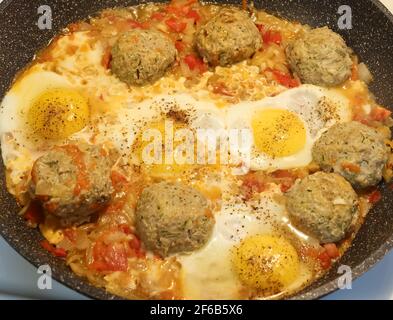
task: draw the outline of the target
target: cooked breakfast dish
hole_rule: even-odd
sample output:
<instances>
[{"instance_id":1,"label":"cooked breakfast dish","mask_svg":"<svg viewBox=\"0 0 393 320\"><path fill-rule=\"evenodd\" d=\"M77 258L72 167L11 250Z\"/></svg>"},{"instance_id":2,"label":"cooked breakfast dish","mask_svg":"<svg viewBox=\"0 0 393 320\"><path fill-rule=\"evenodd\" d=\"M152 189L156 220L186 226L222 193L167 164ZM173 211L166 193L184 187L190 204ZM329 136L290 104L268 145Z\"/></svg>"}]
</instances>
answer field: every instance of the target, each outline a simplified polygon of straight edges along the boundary
<instances>
[{"instance_id":1,"label":"cooked breakfast dish","mask_svg":"<svg viewBox=\"0 0 393 320\"><path fill-rule=\"evenodd\" d=\"M371 207L382 199L378 186L383 180L388 184L393 176L391 128L393 124L390 111L379 103L367 87L374 79L367 67L347 45L341 36L327 27L316 28L279 18L250 6L238 7L200 3L195 0L173 0L165 4L149 3L132 7L106 9L85 21L72 23L51 41L17 77L1 103L0 116L1 151L5 167L7 188L21 206L20 213L31 227L38 228L43 237L42 247L66 263L77 275L117 296L130 299L278 299L290 297L325 274L350 246Z\"/></svg>"}]
</instances>

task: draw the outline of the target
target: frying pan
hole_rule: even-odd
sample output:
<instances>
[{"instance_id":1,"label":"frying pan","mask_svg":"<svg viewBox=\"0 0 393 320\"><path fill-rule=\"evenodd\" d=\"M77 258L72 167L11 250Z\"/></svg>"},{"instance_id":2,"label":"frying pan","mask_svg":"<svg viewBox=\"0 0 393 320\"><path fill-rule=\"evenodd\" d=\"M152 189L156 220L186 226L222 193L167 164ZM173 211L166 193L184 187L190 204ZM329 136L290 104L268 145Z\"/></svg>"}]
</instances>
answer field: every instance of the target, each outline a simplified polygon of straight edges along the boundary
<instances>
[{"instance_id":1,"label":"frying pan","mask_svg":"<svg viewBox=\"0 0 393 320\"><path fill-rule=\"evenodd\" d=\"M327 25L342 35L350 46L369 67L375 77L371 89L380 104L393 109L393 17L383 5L376 0L310 0L255 0L255 6L282 17L308 24L314 27ZM30 61L38 50L46 45L50 39L70 22L86 18L104 8L137 4L139 1L127 0L48 0L44 1L40 0L3 0L0 4L0 97L4 96L16 73ZM357 277L367 271L393 247L393 191L387 186L381 185L383 200L372 209L351 247L340 261L324 277L293 297L297 299L316 299L337 289L338 267L343 264L351 267L353 277ZM3 165L0 159L0 233L12 247L31 263L36 266L50 264L54 278L69 287L92 298L103 299L112 299L116 298L103 290L92 286L72 273L62 260L55 258L41 248L39 243L42 238L38 231L27 227L22 218L17 215L19 209L14 200L6 191ZM37 25L38 16L37 9L44 4L50 5L52 12L53 22L51 30L40 30ZM352 29L340 30L337 23L339 18L338 9L343 3L352 9ZM235 3L237 1L217 0L216 3Z\"/></svg>"}]
</instances>

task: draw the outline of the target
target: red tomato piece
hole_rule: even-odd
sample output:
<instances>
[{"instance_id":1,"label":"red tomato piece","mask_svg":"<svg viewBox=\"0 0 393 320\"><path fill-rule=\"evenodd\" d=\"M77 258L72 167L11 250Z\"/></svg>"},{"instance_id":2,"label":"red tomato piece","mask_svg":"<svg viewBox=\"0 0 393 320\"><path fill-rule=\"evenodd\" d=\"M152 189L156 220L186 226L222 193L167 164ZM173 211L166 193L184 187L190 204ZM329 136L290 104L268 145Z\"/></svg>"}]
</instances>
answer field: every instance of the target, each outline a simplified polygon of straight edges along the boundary
<instances>
[{"instance_id":1,"label":"red tomato piece","mask_svg":"<svg viewBox=\"0 0 393 320\"><path fill-rule=\"evenodd\" d=\"M272 69L267 69L267 71L271 72L278 83L288 88L292 88L297 87L301 84L300 83L297 79L291 77L291 75L287 74L284 73L278 70Z\"/></svg>"},{"instance_id":2,"label":"red tomato piece","mask_svg":"<svg viewBox=\"0 0 393 320\"><path fill-rule=\"evenodd\" d=\"M292 173L288 170L277 170L272 173L272 176L276 178L293 178L293 177Z\"/></svg>"},{"instance_id":3,"label":"red tomato piece","mask_svg":"<svg viewBox=\"0 0 393 320\"><path fill-rule=\"evenodd\" d=\"M380 191L378 190L376 190L372 192L368 197L368 202L372 204L376 204L377 203L382 199L382 195Z\"/></svg>"},{"instance_id":4,"label":"red tomato piece","mask_svg":"<svg viewBox=\"0 0 393 320\"><path fill-rule=\"evenodd\" d=\"M32 201L29 205L25 213L24 214L24 218L30 222L34 224L38 224L44 221L44 215L41 208L37 202Z\"/></svg>"},{"instance_id":5,"label":"red tomato piece","mask_svg":"<svg viewBox=\"0 0 393 320\"><path fill-rule=\"evenodd\" d=\"M264 33L263 34L263 39L264 43L269 44L274 43L279 45L282 41L282 37L280 32L276 31L269 30Z\"/></svg>"},{"instance_id":6,"label":"red tomato piece","mask_svg":"<svg viewBox=\"0 0 393 320\"><path fill-rule=\"evenodd\" d=\"M66 228L68 229L64 229L63 232L64 236L72 243L75 244L77 239L77 233L75 229L71 228Z\"/></svg>"},{"instance_id":7,"label":"red tomato piece","mask_svg":"<svg viewBox=\"0 0 393 320\"><path fill-rule=\"evenodd\" d=\"M185 56L184 61L188 66L190 69L191 70L195 70L197 69L201 73L205 72L207 70L207 66L206 65L201 58L198 57L193 54L189 54Z\"/></svg>"},{"instance_id":8,"label":"red tomato piece","mask_svg":"<svg viewBox=\"0 0 393 320\"><path fill-rule=\"evenodd\" d=\"M285 193L290 190L293 185L293 181L288 181L290 180L286 181L285 181L281 183L280 188L281 192Z\"/></svg>"},{"instance_id":9,"label":"red tomato piece","mask_svg":"<svg viewBox=\"0 0 393 320\"><path fill-rule=\"evenodd\" d=\"M111 50L109 47L105 52L102 58L101 63L104 68L107 69L109 68L112 57Z\"/></svg>"},{"instance_id":10,"label":"red tomato piece","mask_svg":"<svg viewBox=\"0 0 393 320\"><path fill-rule=\"evenodd\" d=\"M256 26L260 33L263 34L265 27L263 24L256 24Z\"/></svg>"},{"instance_id":11,"label":"red tomato piece","mask_svg":"<svg viewBox=\"0 0 393 320\"><path fill-rule=\"evenodd\" d=\"M224 83L219 82L219 83L213 85L213 93L228 96L234 96L234 93L230 91Z\"/></svg>"},{"instance_id":12,"label":"red tomato piece","mask_svg":"<svg viewBox=\"0 0 393 320\"><path fill-rule=\"evenodd\" d=\"M361 169L359 165L347 162L342 164L342 168L354 173L360 173Z\"/></svg>"},{"instance_id":13,"label":"red tomato piece","mask_svg":"<svg viewBox=\"0 0 393 320\"><path fill-rule=\"evenodd\" d=\"M130 254L130 248L127 243L114 243L106 244L102 241L97 241L93 248L93 263L89 264L89 268L98 271L126 271L128 267L128 258Z\"/></svg>"},{"instance_id":14,"label":"red tomato piece","mask_svg":"<svg viewBox=\"0 0 393 320\"><path fill-rule=\"evenodd\" d=\"M165 14L160 12L156 12L152 14L151 19L158 20L156 21L161 21L165 18Z\"/></svg>"},{"instance_id":15,"label":"red tomato piece","mask_svg":"<svg viewBox=\"0 0 393 320\"><path fill-rule=\"evenodd\" d=\"M61 248L57 248L57 247L51 244L50 244L48 240L44 240L40 243L42 247L56 257L66 257L67 255L67 254L65 250Z\"/></svg>"},{"instance_id":16,"label":"red tomato piece","mask_svg":"<svg viewBox=\"0 0 393 320\"><path fill-rule=\"evenodd\" d=\"M165 21L165 22L167 25L171 30L171 31L179 33L185 30L185 29L187 25L185 22L182 22L177 19L173 17Z\"/></svg>"},{"instance_id":17,"label":"red tomato piece","mask_svg":"<svg viewBox=\"0 0 393 320\"><path fill-rule=\"evenodd\" d=\"M196 22L198 22L201 18L201 17L197 11L192 9L191 9L187 12L186 16L187 18L192 19Z\"/></svg>"},{"instance_id":18,"label":"red tomato piece","mask_svg":"<svg viewBox=\"0 0 393 320\"><path fill-rule=\"evenodd\" d=\"M100 237L94 244L92 252L92 260L88 265L89 269L101 272L110 271L112 272L117 271L126 271L128 268L128 258L132 257L145 258L145 252L141 247L141 243L137 236L133 234L131 228L126 224L122 224L109 230ZM130 240L123 240L116 242L108 242L112 232L120 232L132 237Z\"/></svg>"},{"instance_id":19,"label":"red tomato piece","mask_svg":"<svg viewBox=\"0 0 393 320\"><path fill-rule=\"evenodd\" d=\"M167 6L166 6L164 10L168 13L171 14L178 16L182 16L183 14L183 12L181 8L171 5Z\"/></svg>"},{"instance_id":20,"label":"red tomato piece","mask_svg":"<svg viewBox=\"0 0 393 320\"><path fill-rule=\"evenodd\" d=\"M331 259L334 259L339 257L339 251L336 245L337 244L331 243L327 243L329 244L325 244L324 247L326 251L326 252Z\"/></svg>"},{"instance_id":21,"label":"red tomato piece","mask_svg":"<svg viewBox=\"0 0 393 320\"><path fill-rule=\"evenodd\" d=\"M123 174L116 170L113 170L111 173L111 181L113 186L116 191L121 190L123 186L127 185L128 183L127 177Z\"/></svg>"},{"instance_id":22,"label":"red tomato piece","mask_svg":"<svg viewBox=\"0 0 393 320\"><path fill-rule=\"evenodd\" d=\"M318 255L318 259L322 268L322 269L326 270L330 268L331 264L331 258L327 252L328 251L324 250Z\"/></svg>"},{"instance_id":23,"label":"red tomato piece","mask_svg":"<svg viewBox=\"0 0 393 320\"><path fill-rule=\"evenodd\" d=\"M182 52L185 48L185 44L181 41L176 41L175 44L175 46L178 52Z\"/></svg>"},{"instance_id":24,"label":"red tomato piece","mask_svg":"<svg viewBox=\"0 0 393 320\"><path fill-rule=\"evenodd\" d=\"M149 24L148 22L144 22L142 23L132 19L127 19L126 22L127 23L129 27L133 28L148 29L150 25Z\"/></svg>"},{"instance_id":25,"label":"red tomato piece","mask_svg":"<svg viewBox=\"0 0 393 320\"><path fill-rule=\"evenodd\" d=\"M259 193L265 191L267 186L265 181L264 181L262 177L258 177L256 174L248 174L243 181L242 186L244 190L245 195L245 199L247 200L251 199L254 194Z\"/></svg>"},{"instance_id":26,"label":"red tomato piece","mask_svg":"<svg viewBox=\"0 0 393 320\"><path fill-rule=\"evenodd\" d=\"M392 113L391 111L382 107L376 107L371 111L370 116L371 119L377 121L383 121L390 117Z\"/></svg>"}]
</instances>

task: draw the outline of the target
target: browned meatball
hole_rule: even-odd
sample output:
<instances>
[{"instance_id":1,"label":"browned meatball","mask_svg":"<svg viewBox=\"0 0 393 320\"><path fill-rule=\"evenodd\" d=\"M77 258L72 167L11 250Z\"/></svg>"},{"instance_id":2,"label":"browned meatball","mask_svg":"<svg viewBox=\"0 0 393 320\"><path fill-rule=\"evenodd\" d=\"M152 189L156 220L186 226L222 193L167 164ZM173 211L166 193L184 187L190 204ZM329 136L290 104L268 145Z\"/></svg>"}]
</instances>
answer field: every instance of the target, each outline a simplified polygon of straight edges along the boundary
<instances>
[{"instance_id":1,"label":"browned meatball","mask_svg":"<svg viewBox=\"0 0 393 320\"><path fill-rule=\"evenodd\" d=\"M249 58L262 46L262 42L260 34L257 28L246 12L241 10L225 8L221 11L197 31L195 38L196 45L199 52L211 65L216 66L216 65L225 66L233 64Z\"/></svg>"},{"instance_id":2,"label":"browned meatball","mask_svg":"<svg viewBox=\"0 0 393 320\"><path fill-rule=\"evenodd\" d=\"M189 252L200 248L207 243L211 236L214 224L214 218L209 209L206 198L198 191L188 186L178 183L161 182L153 185L144 190L137 204L136 217L136 225L137 231L143 242L147 248L163 256L181 252Z\"/></svg>"},{"instance_id":3,"label":"browned meatball","mask_svg":"<svg viewBox=\"0 0 393 320\"><path fill-rule=\"evenodd\" d=\"M288 45L286 51L289 63L293 72L299 76L303 83L329 87L340 85L350 77L351 73L351 68L353 63L351 59L351 51L347 46L343 38L338 34L326 27L311 30Z\"/></svg>"},{"instance_id":4,"label":"browned meatball","mask_svg":"<svg viewBox=\"0 0 393 320\"><path fill-rule=\"evenodd\" d=\"M110 177L111 167L111 161L102 148L98 146L89 145L84 144L71 144L55 148L37 160L34 165L32 171L32 179L31 192L34 198L40 200L46 212L59 218L63 226L77 225L88 221L91 215L103 207L109 202L112 192L112 186Z\"/></svg>"},{"instance_id":5,"label":"browned meatball","mask_svg":"<svg viewBox=\"0 0 393 320\"><path fill-rule=\"evenodd\" d=\"M111 68L113 73L121 80L130 85L144 85L155 81L162 77L166 71L175 60L176 56L176 50L174 45L168 37L160 31L154 30L147 30L135 29L121 35L115 44L112 50L112 57Z\"/></svg>"},{"instance_id":6,"label":"browned meatball","mask_svg":"<svg viewBox=\"0 0 393 320\"><path fill-rule=\"evenodd\" d=\"M336 124L323 134L318 141L314 144L312 152L314 161L325 171L338 173L348 180L352 185L358 188L364 188L376 185L381 181L384 167L388 160L389 151L384 141L384 137L375 129L358 122L352 121L353 122Z\"/></svg>"},{"instance_id":7,"label":"browned meatball","mask_svg":"<svg viewBox=\"0 0 393 320\"><path fill-rule=\"evenodd\" d=\"M344 178L337 174L331 173L318 172L307 177L302 180L298 180L286 195L288 213L291 220L298 228L315 237L322 243L336 242L343 239L356 221L359 213L358 208L358 196L349 183Z\"/></svg>"}]
</instances>

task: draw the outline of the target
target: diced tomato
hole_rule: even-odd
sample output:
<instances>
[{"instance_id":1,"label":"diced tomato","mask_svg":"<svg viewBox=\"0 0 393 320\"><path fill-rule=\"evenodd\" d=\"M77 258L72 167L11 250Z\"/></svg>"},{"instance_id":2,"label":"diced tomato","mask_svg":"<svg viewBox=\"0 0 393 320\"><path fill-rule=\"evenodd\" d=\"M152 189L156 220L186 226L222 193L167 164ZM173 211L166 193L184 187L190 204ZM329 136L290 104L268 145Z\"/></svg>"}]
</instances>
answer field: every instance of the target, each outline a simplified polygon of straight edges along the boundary
<instances>
[{"instance_id":1,"label":"diced tomato","mask_svg":"<svg viewBox=\"0 0 393 320\"><path fill-rule=\"evenodd\" d=\"M172 5L168 5L170 6L166 6L164 10L168 13L171 14L181 17L180 16L184 15L183 14L183 10L179 7L174 6Z\"/></svg>"},{"instance_id":2,"label":"diced tomato","mask_svg":"<svg viewBox=\"0 0 393 320\"><path fill-rule=\"evenodd\" d=\"M65 250L61 248L57 248L57 247L51 244L50 244L48 240L44 240L40 243L42 247L53 255L57 257L63 257L63 258L67 256L67 254Z\"/></svg>"},{"instance_id":3,"label":"diced tomato","mask_svg":"<svg viewBox=\"0 0 393 320\"><path fill-rule=\"evenodd\" d=\"M272 173L272 176L276 178L293 178L293 174L288 170L277 170Z\"/></svg>"},{"instance_id":4,"label":"diced tomato","mask_svg":"<svg viewBox=\"0 0 393 320\"><path fill-rule=\"evenodd\" d=\"M234 96L234 93L230 91L224 83L220 82L213 85L213 93L222 95L227 96Z\"/></svg>"},{"instance_id":5,"label":"diced tomato","mask_svg":"<svg viewBox=\"0 0 393 320\"><path fill-rule=\"evenodd\" d=\"M129 225L126 224L122 224L118 226L119 230L120 230L124 233L128 235L133 233L132 232L132 231Z\"/></svg>"},{"instance_id":6,"label":"diced tomato","mask_svg":"<svg viewBox=\"0 0 393 320\"><path fill-rule=\"evenodd\" d=\"M127 184L128 182L127 177L123 174L116 170L112 170L111 175L111 181L114 188L117 191L121 190L123 186Z\"/></svg>"},{"instance_id":7,"label":"diced tomato","mask_svg":"<svg viewBox=\"0 0 393 320\"><path fill-rule=\"evenodd\" d=\"M376 107L371 111L370 116L370 118L375 121L383 121L390 117L392 113L391 111L382 107Z\"/></svg>"},{"instance_id":8,"label":"diced tomato","mask_svg":"<svg viewBox=\"0 0 393 320\"><path fill-rule=\"evenodd\" d=\"M302 246L300 249L300 253L303 258L308 258L317 259L320 252L317 248L308 246Z\"/></svg>"},{"instance_id":9,"label":"diced tomato","mask_svg":"<svg viewBox=\"0 0 393 320\"><path fill-rule=\"evenodd\" d=\"M269 30L265 30L265 26L262 24L256 24L256 26L261 34L262 38L264 43L268 45L274 43L278 45L280 45L282 41L282 36L280 32L279 31Z\"/></svg>"},{"instance_id":10,"label":"diced tomato","mask_svg":"<svg viewBox=\"0 0 393 320\"><path fill-rule=\"evenodd\" d=\"M277 181L278 184L279 182L281 191L285 193L286 192L292 187L296 179L296 175L295 177L289 170L278 170L274 172L270 175L274 178L278 180Z\"/></svg>"},{"instance_id":11,"label":"diced tomato","mask_svg":"<svg viewBox=\"0 0 393 320\"><path fill-rule=\"evenodd\" d=\"M122 198L111 201L109 205L106 208L105 213L111 215L109 214L114 214L118 213L123 209L126 204L125 198L124 197ZM119 190L121 190L120 188Z\"/></svg>"},{"instance_id":12,"label":"diced tomato","mask_svg":"<svg viewBox=\"0 0 393 320\"><path fill-rule=\"evenodd\" d=\"M361 168L360 167L359 165L347 162L341 165L343 169L347 170L354 173L360 173Z\"/></svg>"},{"instance_id":13,"label":"diced tomato","mask_svg":"<svg viewBox=\"0 0 393 320\"><path fill-rule=\"evenodd\" d=\"M285 181L280 184L280 188L281 192L285 193L291 189L293 185L293 181Z\"/></svg>"},{"instance_id":14,"label":"diced tomato","mask_svg":"<svg viewBox=\"0 0 393 320\"><path fill-rule=\"evenodd\" d=\"M267 30L269 31L264 32L262 37L265 44L269 44L274 43L279 45L282 41L282 37L280 32L271 30Z\"/></svg>"},{"instance_id":15,"label":"diced tomato","mask_svg":"<svg viewBox=\"0 0 393 320\"><path fill-rule=\"evenodd\" d=\"M109 47L105 52L102 58L101 63L104 68L107 69L109 68L112 57L111 53L111 49Z\"/></svg>"},{"instance_id":16,"label":"diced tomato","mask_svg":"<svg viewBox=\"0 0 393 320\"><path fill-rule=\"evenodd\" d=\"M201 18L201 17L197 11L192 9L191 9L187 12L186 16L187 18L192 19L196 22L198 22Z\"/></svg>"},{"instance_id":17,"label":"diced tomato","mask_svg":"<svg viewBox=\"0 0 393 320\"><path fill-rule=\"evenodd\" d=\"M165 18L165 14L160 12L156 12L152 14L151 19L158 20L156 21L161 21Z\"/></svg>"},{"instance_id":18,"label":"diced tomato","mask_svg":"<svg viewBox=\"0 0 393 320\"><path fill-rule=\"evenodd\" d=\"M286 87L291 88L298 87L300 84L299 80L296 79L291 77L291 75L287 74L284 73L278 70L268 68L266 71L271 72L278 83Z\"/></svg>"},{"instance_id":19,"label":"diced tomato","mask_svg":"<svg viewBox=\"0 0 393 320\"><path fill-rule=\"evenodd\" d=\"M44 220L44 215L42 209L38 203L34 201L32 201L29 205L25 213L24 214L24 218L30 222L30 223L37 224L42 223Z\"/></svg>"},{"instance_id":20,"label":"diced tomato","mask_svg":"<svg viewBox=\"0 0 393 320\"><path fill-rule=\"evenodd\" d=\"M358 64L357 62L352 65L351 74L351 80L355 81L359 79Z\"/></svg>"},{"instance_id":21,"label":"diced tomato","mask_svg":"<svg viewBox=\"0 0 393 320\"><path fill-rule=\"evenodd\" d=\"M368 197L368 202L372 204L376 204L377 203L382 199L382 195L380 191L378 190L376 190L372 192Z\"/></svg>"},{"instance_id":22,"label":"diced tomato","mask_svg":"<svg viewBox=\"0 0 393 320\"><path fill-rule=\"evenodd\" d=\"M252 198L253 194L262 192L267 189L265 188L267 187L266 183L263 178L258 176L258 175L252 173L247 175L243 181L242 186L245 192L245 196L246 200L248 200Z\"/></svg>"},{"instance_id":23,"label":"diced tomato","mask_svg":"<svg viewBox=\"0 0 393 320\"><path fill-rule=\"evenodd\" d=\"M72 243L75 243L77 239L77 233L75 229L71 228L66 228L68 229L64 229L63 232L64 236Z\"/></svg>"},{"instance_id":24,"label":"diced tomato","mask_svg":"<svg viewBox=\"0 0 393 320\"><path fill-rule=\"evenodd\" d=\"M134 236L132 241L131 239L131 247L137 250L140 250L141 248L141 241L135 236Z\"/></svg>"},{"instance_id":25,"label":"diced tomato","mask_svg":"<svg viewBox=\"0 0 393 320\"><path fill-rule=\"evenodd\" d=\"M148 24L146 23L141 23L137 21L132 19L128 19L127 22L130 27L135 28L145 29L148 28Z\"/></svg>"},{"instance_id":26,"label":"diced tomato","mask_svg":"<svg viewBox=\"0 0 393 320\"><path fill-rule=\"evenodd\" d=\"M318 255L318 259L322 268L322 269L326 270L330 268L331 264L331 258L327 252L328 251L324 250Z\"/></svg>"},{"instance_id":27,"label":"diced tomato","mask_svg":"<svg viewBox=\"0 0 393 320\"><path fill-rule=\"evenodd\" d=\"M185 56L184 61L187 64L191 71L192 70L199 70L200 73L202 73L206 71L207 70L207 66L206 65L201 58L198 57L193 54L189 54Z\"/></svg>"},{"instance_id":28,"label":"diced tomato","mask_svg":"<svg viewBox=\"0 0 393 320\"><path fill-rule=\"evenodd\" d=\"M186 0L185 6L189 6L199 1L197 0L188 0L187 2Z\"/></svg>"},{"instance_id":29,"label":"diced tomato","mask_svg":"<svg viewBox=\"0 0 393 320\"><path fill-rule=\"evenodd\" d=\"M326 251L326 252L331 259L334 259L339 257L339 251L336 245L337 244L332 243L328 243L323 246Z\"/></svg>"},{"instance_id":30,"label":"diced tomato","mask_svg":"<svg viewBox=\"0 0 393 320\"><path fill-rule=\"evenodd\" d=\"M183 41L176 41L175 44L175 46L178 52L182 52L185 48L185 43L184 45Z\"/></svg>"},{"instance_id":31,"label":"diced tomato","mask_svg":"<svg viewBox=\"0 0 393 320\"><path fill-rule=\"evenodd\" d=\"M133 257L144 258L145 254L141 247L141 243L137 236L133 234L131 228L126 224L122 224L109 230L100 237L94 244L92 252L92 260L88 265L89 269L102 272L103 271L126 271L128 267L128 258ZM128 236L132 236L130 240L125 240L114 242L108 241L113 232L119 232L119 231Z\"/></svg>"},{"instance_id":32,"label":"diced tomato","mask_svg":"<svg viewBox=\"0 0 393 320\"><path fill-rule=\"evenodd\" d=\"M265 27L263 24L256 24L256 26L260 33L263 34Z\"/></svg>"},{"instance_id":33,"label":"diced tomato","mask_svg":"<svg viewBox=\"0 0 393 320\"><path fill-rule=\"evenodd\" d=\"M187 25L185 22L179 21L180 20L173 17L165 21L166 24L171 30L172 31L179 33L184 31Z\"/></svg>"},{"instance_id":34,"label":"diced tomato","mask_svg":"<svg viewBox=\"0 0 393 320\"><path fill-rule=\"evenodd\" d=\"M93 262L88 265L89 269L100 271L126 271L128 267L128 258L130 255L130 246L126 243L114 243L106 244L102 241L97 241L93 248Z\"/></svg>"}]
</instances>

